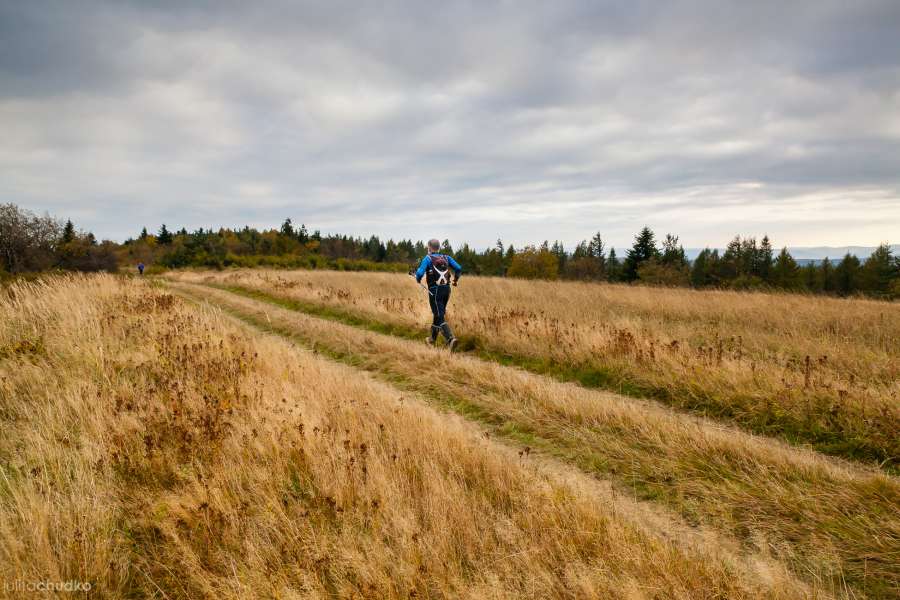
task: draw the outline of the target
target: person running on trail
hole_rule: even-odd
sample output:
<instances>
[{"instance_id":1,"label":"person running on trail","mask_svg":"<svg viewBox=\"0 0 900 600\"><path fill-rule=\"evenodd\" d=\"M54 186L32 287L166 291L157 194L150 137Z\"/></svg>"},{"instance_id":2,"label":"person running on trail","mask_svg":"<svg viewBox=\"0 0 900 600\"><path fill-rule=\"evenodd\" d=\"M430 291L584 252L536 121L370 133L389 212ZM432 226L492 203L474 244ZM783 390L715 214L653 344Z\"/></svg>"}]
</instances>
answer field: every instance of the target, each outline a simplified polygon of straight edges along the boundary
<instances>
[{"instance_id":1,"label":"person running on trail","mask_svg":"<svg viewBox=\"0 0 900 600\"><path fill-rule=\"evenodd\" d=\"M456 286L463 269L451 256L439 253L440 243L437 239L433 239L428 242L429 253L422 260L415 274L416 281L421 284L421 279L425 276L429 297L429 301L433 316L430 335L426 340L430 345L435 343L439 332L443 334L451 351L457 346L457 339L453 334L446 320L446 308L449 301L451 281L450 271L453 271L452 285Z\"/></svg>"},{"instance_id":2,"label":"person running on trail","mask_svg":"<svg viewBox=\"0 0 900 600\"><path fill-rule=\"evenodd\" d=\"M139 272L140 275L143 275L144 270L145 266L143 262L139 262L137 266L137 268Z\"/></svg>"}]
</instances>

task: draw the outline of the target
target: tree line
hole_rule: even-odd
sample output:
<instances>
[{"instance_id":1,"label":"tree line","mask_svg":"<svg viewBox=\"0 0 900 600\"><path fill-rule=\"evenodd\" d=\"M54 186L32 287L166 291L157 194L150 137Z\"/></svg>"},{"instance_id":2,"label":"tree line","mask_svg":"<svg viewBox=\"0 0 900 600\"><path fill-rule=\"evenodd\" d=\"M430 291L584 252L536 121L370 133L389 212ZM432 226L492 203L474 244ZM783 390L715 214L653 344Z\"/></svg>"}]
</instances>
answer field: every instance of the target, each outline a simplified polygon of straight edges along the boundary
<instances>
[{"instance_id":1,"label":"tree line","mask_svg":"<svg viewBox=\"0 0 900 600\"><path fill-rule=\"evenodd\" d=\"M109 241L98 242L93 233L76 230L71 220L63 223L46 215L40 216L11 204L0 204L0 274L38 272L56 268L67 270L92 271L115 271L118 267L117 243Z\"/></svg>"},{"instance_id":2,"label":"tree line","mask_svg":"<svg viewBox=\"0 0 900 600\"><path fill-rule=\"evenodd\" d=\"M900 298L900 257L893 256L890 246L882 244L864 261L849 253L835 262L828 259L800 266L785 248L776 252L769 238L735 237L723 251L706 248L691 262L676 235L667 234L660 242L650 228L644 226L622 257L597 234L568 251L560 241L516 248L497 239L496 245L479 251L465 244L454 249L446 239L441 251L455 256L469 274L513 277L530 279L600 281L703 288L752 289L777 289L839 295L865 294L885 298ZM144 230L120 244L110 241L98 242L92 233L76 230L71 221L62 222L9 205L0 205L0 271L15 273L56 269L116 271L118 265L142 263L160 268L205 267L210 268L271 266L285 268L327 268L349 270L407 271L427 252L423 241L399 240L320 233L286 219L279 228L260 230L249 227L171 231L165 224L154 234Z\"/></svg>"}]
</instances>

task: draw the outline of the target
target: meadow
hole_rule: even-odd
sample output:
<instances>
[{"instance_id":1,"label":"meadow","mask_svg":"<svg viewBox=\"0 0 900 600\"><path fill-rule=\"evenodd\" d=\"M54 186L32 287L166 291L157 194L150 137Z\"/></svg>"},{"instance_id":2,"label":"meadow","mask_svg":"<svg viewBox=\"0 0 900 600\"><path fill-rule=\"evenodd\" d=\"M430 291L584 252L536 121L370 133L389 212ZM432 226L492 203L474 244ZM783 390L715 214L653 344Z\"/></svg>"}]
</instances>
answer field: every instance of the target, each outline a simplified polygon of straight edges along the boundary
<instances>
[{"instance_id":1,"label":"meadow","mask_svg":"<svg viewBox=\"0 0 900 600\"><path fill-rule=\"evenodd\" d=\"M765 355L766 344L791 343L781 357L830 339L817 328L832 322L843 337L815 372L793 373L793 394L824 393L826 378L864 377L844 399L878 411L896 394L896 349L872 337L880 307L882 331L897 327L895 305L850 301L811 324L805 311L788 320L790 297L735 296L758 312L726 311L720 295L677 298L674 306L653 308L668 291L573 284L558 286L480 279L463 280L451 303L453 324L467 339L465 351L452 355L423 343L427 310L421 293L406 276L353 273L240 271L233 273L169 273L163 280L72 275L9 285L0 296L0 581L75 580L92 582L94 597L225 598L271 597L390 598L889 598L900 594L900 482L886 461L830 456L786 435L760 436L734 415L706 414L698 406L642 391L636 379L578 381L576 365L607 366L587 351L553 349L554 319L562 348L580 338L601 349L610 332L600 323L579 330L575 316L604 315L635 338L613 358L653 369L659 383L672 376L658 349L678 339L686 361L695 354L689 348L724 323L745 335L740 351L724 348L704 368L727 371L709 385L740 384L744 362ZM530 298L529 317L507 315L518 299ZM753 314L768 326L754 335ZM581 303L602 293L603 302ZM613 390L630 382L626 395Z\"/></svg>"},{"instance_id":2,"label":"meadow","mask_svg":"<svg viewBox=\"0 0 900 600\"><path fill-rule=\"evenodd\" d=\"M842 299L782 293L753 293L655 288L639 286L524 281L501 278L467 278L454 291L449 314L466 351L541 373L641 398L651 398L677 408L732 423L753 432L811 446L824 453L876 464L896 473L900 451L900 304L860 299ZM430 315L424 293L409 277L394 274L248 270L219 272L179 272L178 281L212 284L331 318L412 339L419 339Z\"/></svg>"}]
</instances>

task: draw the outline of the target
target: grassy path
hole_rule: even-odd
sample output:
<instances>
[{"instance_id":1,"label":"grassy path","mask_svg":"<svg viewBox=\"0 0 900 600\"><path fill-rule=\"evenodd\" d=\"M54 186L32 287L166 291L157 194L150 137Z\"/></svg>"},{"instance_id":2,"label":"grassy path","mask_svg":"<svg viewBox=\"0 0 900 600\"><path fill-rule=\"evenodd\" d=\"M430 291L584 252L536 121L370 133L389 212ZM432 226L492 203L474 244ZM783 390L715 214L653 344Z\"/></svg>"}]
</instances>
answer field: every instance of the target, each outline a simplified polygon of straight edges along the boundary
<instances>
[{"instance_id":1,"label":"grassy path","mask_svg":"<svg viewBox=\"0 0 900 600\"><path fill-rule=\"evenodd\" d=\"M896 475L900 474L900 440L896 434L900 424L897 411L887 399L876 401L868 389L865 402L844 398L836 400L834 386L805 390L801 384L778 390L753 391L753 386L762 382L718 389L702 383L707 379L719 377L737 366L719 369L701 365L703 370L678 377L657 377L647 370L644 378L635 376L633 365L641 362L641 355L610 363L562 358L549 351L536 354L512 352L507 345L482 335L461 335L459 349L484 359L515 366L562 381L573 381L590 388L603 389L638 398L650 398L678 409L737 425L756 434L777 437L796 445L807 444L822 453L879 465L887 472ZM207 284L241 295L373 331L418 341L423 335L422 328L408 323L406 314L382 315L356 310L339 301L329 303L290 295L290 291L274 292L262 289L255 284L225 281ZM666 346L658 348L658 358L670 351Z\"/></svg>"},{"instance_id":2,"label":"grassy path","mask_svg":"<svg viewBox=\"0 0 900 600\"><path fill-rule=\"evenodd\" d=\"M862 593L871 597L894 597L900 593L900 482L890 476L837 461L633 399L567 384L468 356L450 356L416 343L305 314L299 305L289 309L210 287L170 283L175 290L212 302L249 322L319 349L330 356L377 374L401 387L423 393L459 413L486 424L494 433L544 450L592 474L610 479L620 491L662 504L695 523L711 526L741 541L747 548L776 556L806 580L830 587L837 592Z\"/></svg>"}]
</instances>

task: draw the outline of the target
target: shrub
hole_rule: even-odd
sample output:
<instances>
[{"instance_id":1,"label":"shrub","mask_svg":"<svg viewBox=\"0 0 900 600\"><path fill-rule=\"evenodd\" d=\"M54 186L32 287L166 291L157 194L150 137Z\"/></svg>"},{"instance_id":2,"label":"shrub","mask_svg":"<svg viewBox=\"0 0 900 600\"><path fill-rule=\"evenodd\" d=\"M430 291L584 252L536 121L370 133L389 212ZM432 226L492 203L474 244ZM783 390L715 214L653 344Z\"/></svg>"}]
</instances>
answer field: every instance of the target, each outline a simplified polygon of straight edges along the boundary
<instances>
[{"instance_id":1,"label":"shrub","mask_svg":"<svg viewBox=\"0 0 900 600\"><path fill-rule=\"evenodd\" d=\"M690 271L687 266L669 265L663 264L657 259L651 258L639 266L637 270L638 278L642 283L661 286L688 286L690 283Z\"/></svg>"},{"instance_id":2,"label":"shrub","mask_svg":"<svg viewBox=\"0 0 900 600\"><path fill-rule=\"evenodd\" d=\"M539 279L554 280L558 278L558 272L559 268L558 257L546 249L537 250L534 246L529 246L514 255L507 276L526 279Z\"/></svg>"}]
</instances>

